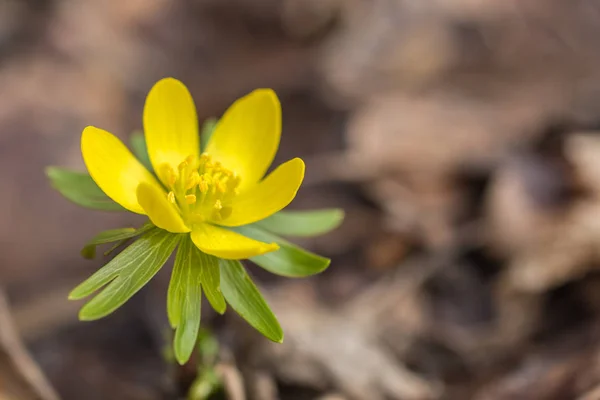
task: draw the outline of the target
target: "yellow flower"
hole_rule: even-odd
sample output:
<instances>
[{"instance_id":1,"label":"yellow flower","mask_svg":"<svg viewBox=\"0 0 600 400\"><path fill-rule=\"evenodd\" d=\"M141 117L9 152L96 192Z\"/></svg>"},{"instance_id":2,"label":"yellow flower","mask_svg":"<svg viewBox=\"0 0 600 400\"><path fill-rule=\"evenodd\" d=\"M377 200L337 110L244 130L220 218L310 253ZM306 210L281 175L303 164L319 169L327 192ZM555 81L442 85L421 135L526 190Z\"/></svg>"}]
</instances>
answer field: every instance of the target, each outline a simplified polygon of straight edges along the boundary
<instances>
[{"instance_id":1,"label":"yellow flower","mask_svg":"<svg viewBox=\"0 0 600 400\"><path fill-rule=\"evenodd\" d=\"M218 123L204 152L199 155L199 133L195 105L187 88L178 79L166 78L156 83L147 96L143 117L144 132L150 159L159 180L140 163L120 140L109 132L90 126L82 132L81 147L84 161L90 174L99 187L112 199L132 212L147 215L154 225L173 233L190 233L192 241L202 252L226 259L244 259L276 250L279 246L254 240L225 228L249 224L266 218L287 206L294 198L303 180L305 167L301 159L295 158L282 164L263 179L278 149L281 131L281 106L275 93L269 89L258 89L238 100L228 109Z\"/></svg>"}]
</instances>

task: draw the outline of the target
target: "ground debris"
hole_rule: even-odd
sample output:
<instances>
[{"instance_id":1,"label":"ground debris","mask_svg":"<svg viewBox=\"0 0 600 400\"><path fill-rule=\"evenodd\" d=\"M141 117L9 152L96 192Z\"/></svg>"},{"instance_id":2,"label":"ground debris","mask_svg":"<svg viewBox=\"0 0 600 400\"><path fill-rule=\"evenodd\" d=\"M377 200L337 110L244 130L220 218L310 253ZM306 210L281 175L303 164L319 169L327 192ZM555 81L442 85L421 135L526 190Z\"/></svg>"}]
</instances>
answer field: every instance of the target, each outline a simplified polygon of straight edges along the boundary
<instances>
[{"instance_id":1,"label":"ground debris","mask_svg":"<svg viewBox=\"0 0 600 400\"><path fill-rule=\"evenodd\" d=\"M59 400L58 395L49 383L39 367L31 357L19 338L17 330L13 322L8 303L3 291L0 288L0 400Z\"/></svg>"},{"instance_id":2,"label":"ground debris","mask_svg":"<svg viewBox=\"0 0 600 400\"><path fill-rule=\"evenodd\" d=\"M76 323L76 304L63 305L69 288L99 266L76 258L83 239L103 230L133 223L118 214L101 216L73 207L50 189L41 171L50 163L82 168L79 140L84 125L99 125L122 136L141 127L142 98L155 80L176 75L192 90L200 117L218 116L231 101L257 87L274 87L282 100L284 134L276 163L301 155L307 163L306 182L292 206L298 208L342 207L348 213L345 225L323 238L298 240L301 245L332 258L331 268L319 276L297 281L279 279L250 267L285 329L285 343L277 346L256 335L230 311L221 319L203 306L203 326L211 329L230 354L219 359L219 371L230 398L256 400L503 399L600 399L600 328L600 46L600 0L453 0L289 0L105 1L5 1L0 3L0 80L4 95L0 101L0 221L0 281L10 295L15 319L39 364L64 399L98 398L159 399L182 395L197 371L192 364L178 370L163 353L168 330L164 306L168 269L112 317L89 324Z\"/></svg>"}]
</instances>

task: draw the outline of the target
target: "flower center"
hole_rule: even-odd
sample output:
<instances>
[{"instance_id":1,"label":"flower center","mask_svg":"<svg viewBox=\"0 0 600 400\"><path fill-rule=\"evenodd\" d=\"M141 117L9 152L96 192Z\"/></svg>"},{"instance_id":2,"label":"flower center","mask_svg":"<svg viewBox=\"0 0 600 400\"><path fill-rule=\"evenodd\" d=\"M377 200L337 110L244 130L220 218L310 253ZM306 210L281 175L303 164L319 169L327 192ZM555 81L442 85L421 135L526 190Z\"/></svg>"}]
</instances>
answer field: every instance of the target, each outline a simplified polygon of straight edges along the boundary
<instances>
[{"instance_id":1,"label":"flower center","mask_svg":"<svg viewBox=\"0 0 600 400\"><path fill-rule=\"evenodd\" d=\"M218 221L228 217L232 211L232 200L238 193L238 187L240 183L240 179L236 174L222 166L220 162L213 162L209 154L204 153L198 158L189 155L178 167L177 171L165 163L167 180L170 191L167 196L169 201L176 205L186 223L190 225L196 222L213 221Z\"/></svg>"}]
</instances>

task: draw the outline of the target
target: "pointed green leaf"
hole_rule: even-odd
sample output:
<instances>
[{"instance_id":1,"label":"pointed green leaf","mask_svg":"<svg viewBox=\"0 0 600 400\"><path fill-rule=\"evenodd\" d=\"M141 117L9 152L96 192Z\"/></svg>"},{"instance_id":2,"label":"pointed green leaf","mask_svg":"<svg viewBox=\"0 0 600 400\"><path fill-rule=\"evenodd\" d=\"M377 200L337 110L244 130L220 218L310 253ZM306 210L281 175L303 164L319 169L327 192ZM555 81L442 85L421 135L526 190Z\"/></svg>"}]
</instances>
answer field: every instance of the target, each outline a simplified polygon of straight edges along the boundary
<instances>
[{"instance_id":1,"label":"pointed green leaf","mask_svg":"<svg viewBox=\"0 0 600 400\"><path fill-rule=\"evenodd\" d=\"M181 318L181 312L185 298L186 288L186 281L182 278L185 271L184 267L192 266L201 284L205 294L212 307L219 313L224 314L226 307L226 303L221 292L219 285L219 266L217 258L206 254L202 252L196 247L188 236L183 238L177 254L181 262L176 261L169 286L167 302L167 313L171 326L175 328L179 325Z\"/></svg>"},{"instance_id":2,"label":"pointed green leaf","mask_svg":"<svg viewBox=\"0 0 600 400\"><path fill-rule=\"evenodd\" d=\"M103 252L103 256L108 256L115 251L120 247L127 243L130 240L128 239L124 239L115 243L105 251ZM87 255L83 255L84 257Z\"/></svg>"},{"instance_id":3,"label":"pointed green leaf","mask_svg":"<svg viewBox=\"0 0 600 400\"><path fill-rule=\"evenodd\" d=\"M181 314L184 307L185 298L187 291L187 277L191 270L193 265L197 265L198 261L194 259L193 249L190 245L189 235L185 235L182 239L178 249L169 285L167 297L167 313L170 324L172 328L176 328L180 324ZM200 284L200 277L199 268L195 267L193 272L196 274L198 284Z\"/></svg>"},{"instance_id":4,"label":"pointed green leaf","mask_svg":"<svg viewBox=\"0 0 600 400\"><path fill-rule=\"evenodd\" d=\"M236 312L252 326L269 339L275 342L283 342L283 332L276 318L240 262L235 260L226 260L220 259L221 290L226 300Z\"/></svg>"},{"instance_id":5,"label":"pointed green leaf","mask_svg":"<svg viewBox=\"0 0 600 400\"><path fill-rule=\"evenodd\" d=\"M197 252L201 258L202 273L201 280L205 295L215 311L221 315L225 313L226 309L226 303L220 288L220 278L219 259L213 256L204 253L196 248Z\"/></svg>"},{"instance_id":6,"label":"pointed green leaf","mask_svg":"<svg viewBox=\"0 0 600 400\"><path fill-rule=\"evenodd\" d=\"M304 277L316 274L325 270L330 265L330 259L318 255L303 249L273 234L255 226L249 225L233 228L233 230L256 240L269 243L274 242L280 246L279 250L250 258L250 260L265 269L275 274L288 277Z\"/></svg>"},{"instance_id":7,"label":"pointed green leaf","mask_svg":"<svg viewBox=\"0 0 600 400\"><path fill-rule=\"evenodd\" d=\"M79 314L80 320L94 320L107 316L122 305L137 292L157 273L167 260L175 248L182 235L173 234L155 227L142 236L89 278L73 290L69 296L70 299L78 299L88 296L106 285L104 289L83 307Z\"/></svg>"},{"instance_id":8,"label":"pointed green leaf","mask_svg":"<svg viewBox=\"0 0 600 400\"><path fill-rule=\"evenodd\" d=\"M160 240L156 236L162 231L156 228L151 230L145 235L131 245L120 254L100 269L90 277L70 292L69 299L74 300L85 298L110 282L122 273L126 269L132 267L136 267L135 262L146 256L149 248Z\"/></svg>"},{"instance_id":9,"label":"pointed green leaf","mask_svg":"<svg viewBox=\"0 0 600 400\"><path fill-rule=\"evenodd\" d=\"M134 154L141 163L151 172L153 172L153 168L147 151L147 147L144 135L141 131L136 131L131 134L130 139L130 145Z\"/></svg>"},{"instance_id":10,"label":"pointed green leaf","mask_svg":"<svg viewBox=\"0 0 600 400\"><path fill-rule=\"evenodd\" d=\"M96 256L96 249L98 245L117 242L115 246L105 253L105 255L124 243L126 240L142 234L150 230L153 226L152 224L148 223L139 228L122 228L104 231L98 234L86 244L81 251L81 255L85 258L91 259Z\"/></svg>"},{"instance_id":11,"label":"pointed green leaf","mask_svg":"<svg viewBox=\"0 0 600 400\"><path fill-rule=\"evenodd\" d=\"M174 340L174 352L176 360L182 365L187 362L196 344L200 327L201 309L201 266L196 246L191 241L188 234L182 239L176 256L167 298L167 313L172 327L176 329Z\"/></svg>"},{"instance_id":12,"label":"pointed green leaf","mask_svg":"<svg viewBox=\"0 0 600 400\"><path fill-rule=\"evenodd\" d=\"M205 120L202 126L200 138L201 140L201 151L207 147L208 143L213 132L219 120L213 117Z\"/></svg>"},{"instance_id":13,"label":"pointed green leaf","mask_svg":"<svg viewBox=\"0 0 600 400\"><path fill-rule=\"evenodd\" d=\"M322 235L337 228L342 222L344 218L344 211L340 209L320 209L322 210L300 211L280 211L265 219L254 224L273 233L286 236L307 237Z\"/></svg>"},{"instance_id":14,"label":"pointed green leaf","mask_svg":"<svg viewBox=\"0 0 600 400\"><path fill-rule=\"evenodd\" d=\"M109 211L126 211L123 207L115 202L103 193L93 180L89 174L78 172L56 167L47 167L46 173L50 180L52 187L58 191L66 198L74 203L86 208Z\"/></svg>"}]
</instances>

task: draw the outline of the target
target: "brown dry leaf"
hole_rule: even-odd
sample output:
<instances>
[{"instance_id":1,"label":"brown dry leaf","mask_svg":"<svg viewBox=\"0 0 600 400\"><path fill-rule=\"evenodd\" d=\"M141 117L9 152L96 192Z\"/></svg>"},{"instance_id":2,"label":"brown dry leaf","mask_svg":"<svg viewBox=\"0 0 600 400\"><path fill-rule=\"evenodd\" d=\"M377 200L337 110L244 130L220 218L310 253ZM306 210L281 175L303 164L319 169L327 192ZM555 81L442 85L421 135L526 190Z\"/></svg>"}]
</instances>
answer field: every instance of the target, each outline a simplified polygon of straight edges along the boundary
<instances>
[{"instance_id":1,"label":"brown dry leaf","mask_svg":"<svg viewBox=\"0 0 600 400\"><path fill-rule=\"evenodd\" d=\"M503 173L498 174L490 191L489 202L489 219L492 224L496 240L513 257L506 272L507 284L520 291L535 293L541 293L565 283L582 277L595 266L600 259L600 198L596 195L599 183L596 171L597 160L600 156L600 146L597 138L593 136L575 135L568 138L566 142L566 155L573 168L573 173L587 191L592 192L592 195L571 202L560 208L544 207L533 201L516 169L506 168Z\"/></svg>"},{"instance_id":2,"label":"brown dry leaf","mask_svg":"<svg viewBox=\"0 0 600 400\"><path fill-rule=\"evenodd\" d=\"M598 260L598 249L600 245L600 203L581 202L574 205L565 218L539 236L537 243L515 254L506 272L509 286L521 291L536 293L541 293L570 281L583 277L586 273L595 268L594 262Z\"/></svg>"},{"instance_id":3,"label":"brown dry leaf","mask_svg":"<svg viewBox=\"0 0 600 400\"><path fill-rule=\"evenodd\" d=\"M558 165L552 161L535 154L526 154L519 157L514 157L501 165L492 177L485 197L485 210L489 244L494 250L503 254L511 255L540 245L546 236L550 235L563 224L570 207L565 201L567 178Z\"/></svg>"},{"instance_id":4,"label":"brown dry leaf","mask_svg":"<svg viewBox=\"0 0 600 400\"><path fill-rule=\"evenodd\" d=\"M382 339L393 331L395 345L399 345L402 337L407 341L425 326L423 319L424 307L418 295L420 286L433 270L423 264L416 262L392 279L388 277L373 285L343 307L327 308L316 302L311 290L299 284L283 285L267 297L287 334L283 344L271 344L261 339L249 346L250 358L258 367L267 369L281 381L323 390L332 387L352 399L369 399L378 400L386 398L409 400L438 399L442 389L440 382L426 379L412 372L397 359ZM394 351L403 352L400 347Z\"/></svg>"},{"instance_id":5,"label":"brown dry leaf","mask_svg":"<svg viewBox=\"0 0 600 400\"><path fill-rule=\"evenodd\" d=\"M436 399L440 388L414 374L401 364L383 347L378 342L364 322L353 320L348 316L337 313L300 310L303 306L299 304L287 307L277 306L274 311L280 316L282 325L286 328L286 343L279 349L272 349L271 355L262 355L270 358L275 372L281 380L320 388L326 381L353 399L383 399L387 397L395 399ZM319 377L302 374L303 369L311 370ZM288 364L288 368L281 367Z\"/></svg>"},{"instance_id":6,"label":"brown dry leaf","mask_svg":"<svg viewBox=\"0 0 600 400\"><path fill-rule=\"evenodd\" d=\"M556 339L555 342L545 343L539 349L529 349L523 360L504 376L498 377L483 387L473 398L477 400L504 400L523 399L554 400L571 399L576 398L581 376L586 374L586 370L594 357L595 351L590 352L590 335L585 332L573 332Z\"/></svg>"},{"instance_id":7,"label":"brown dry leaf","mask_svg":"<svg viewBox=\"0 0 600 400\"><path fill-rule=\"evenodd\" d=\"M351 116L347 133L349 146L345 158L333 160L329 166L330 174L340 179L358 179L369 183L368 194L376 199L388 213L386 223L400 231L421 234L430 246L441 247L456 239L454 222L465 209L465 192L454 180L463 171L491 171L516 149L536 140L541 132L541 127L556 105L540 92L510 93L503 98L486 102L464 96L445 93L431 93L420 95L399 94L379 96L368 101ZM538 97L545 98L540 103Z\"/></svg>"},{"instance_id":8,"label":"brown dry leaf","mask_svg":"<svg viewBox=\"0 0 600 400\"><path fill-rule=\"evenodd\" d=\"M560 0L530 0L526 2L485 0L437 1L376 0L348 2L342 9L340 27L325 47L321 63L325 78L338 95L360 102L375 93L437 88L472 90L473 94L485 93L487 97L498 97L507 92L526 92L545 85L557 95L587 96L593 92L598 93L598 87L591 88L589 81L597 81L600 52L592 39L600 33L598 5L595 1L577 0L567 3ZM570 107L563 103L565 109Z\"/></svg>"},{"instance_id":9,"label":"brown dry leaf","mask_svg":"<svg viewBox=\"0 0 600 400\"><path fill-rule=\"evenodd\" d=\"M409 96L400 94L376 97L355 112L348 127L349 157L355 168L364 168L375 177L387 171L416 174L420 178L427 174L447 176L466 166L492 168L514 149L537 138L540 133L540 128L546 120L555 100L544 100L540 103L538 98L548 94L540 92L528 94L515 93L494 101L483 102L479 99L445 93L433 93L416 96Z\"/></svg>"}]
</instances>

